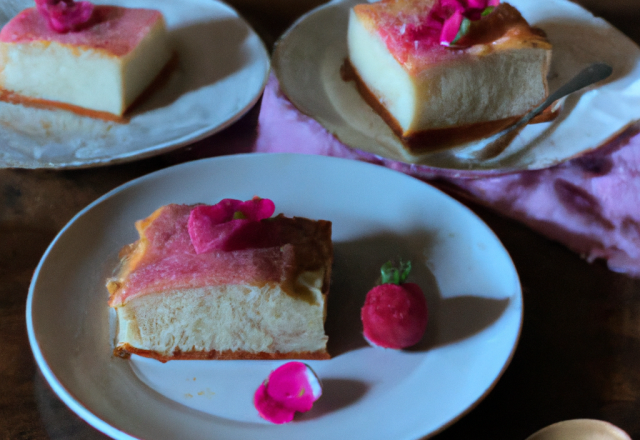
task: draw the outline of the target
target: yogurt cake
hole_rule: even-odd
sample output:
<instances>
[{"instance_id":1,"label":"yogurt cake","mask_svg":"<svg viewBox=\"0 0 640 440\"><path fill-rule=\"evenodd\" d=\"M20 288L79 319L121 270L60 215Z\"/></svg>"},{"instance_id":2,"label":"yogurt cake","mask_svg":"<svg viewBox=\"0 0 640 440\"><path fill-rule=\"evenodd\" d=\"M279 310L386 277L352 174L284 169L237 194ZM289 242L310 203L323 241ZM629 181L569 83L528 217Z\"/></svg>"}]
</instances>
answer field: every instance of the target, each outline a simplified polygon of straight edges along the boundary
<instances>
[{"instance_id":1,"label":"yogurt cake","mask_svg":"<svg viewBox=\"0 0 640 440\"><path fill-rule=\"evenodd\" d=\"M200 212L212 208L204 205L192 206L171 204L160 208L146 219L135 223L141 238L121 251L121 262L117 275L106 284L110 294L109 304L117 314L117 335L114 354L124 357L135 354L165 361L176 359L327 359L326 343L328 339L324 332L332 259L331 222L279 216L255 220L238 214L236 209L220 224Z\"/></svg>"},{"instance_id":2,"label":"yogurt cake","mask_svg":"<svg viewBox=\"0 0 640 440\"><path fill-rule=\"evenodd\" d=\"M46 13L34 7L22 11L5 25L0 32L0 100L35 106L63 108L84 115L118 121L135 100L152 82L171 58L164 18L159 11L147 9L134 9L96 4L85 24L66 30L55 27Z\"/></svg>"},{"instance_id":3,"label":"yogurt cake","mask_svg":"<svg viewBox=\"0 0 640 440\"><path fill-rule=\"evenodd\" d=\"M506 3L486 9L486 16L478 15L474 21L468 20L465 34L452 44L442 40L443 30L453 12L463 2L455 0L384 0L374 3L357 5L351 10L348 28L348 65L362 95L401 139L409 154L420 154L459 144L498 132L544 100L548 94L547 79L551 56L551 45L541 30L531 27L515 8ZM461 13L478 12L468 8Z\"/></svg>"}]
</instances>

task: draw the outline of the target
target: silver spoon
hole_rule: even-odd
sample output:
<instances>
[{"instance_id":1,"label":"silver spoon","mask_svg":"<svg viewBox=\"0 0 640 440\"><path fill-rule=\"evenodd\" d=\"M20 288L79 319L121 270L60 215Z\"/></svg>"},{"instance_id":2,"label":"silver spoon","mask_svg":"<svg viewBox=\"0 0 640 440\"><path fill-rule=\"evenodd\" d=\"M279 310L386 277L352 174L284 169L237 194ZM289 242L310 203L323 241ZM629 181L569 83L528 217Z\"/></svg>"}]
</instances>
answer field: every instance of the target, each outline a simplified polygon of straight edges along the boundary
<instances>
[{"instance_id":1,"label":"silver spoon","mask_svg":"<svg viewBox=\"0 0 640 440\"><path fill-rule=\"evenodd\" d=\"M480 150L468 154L468 157L473 160L487 160L496 157L506 149L515 135L517 130L523 127L532 119L552 104L557 100L583 88L609 77L612 73L612 67L603 63L594 63L581 71L574 77L551 94L547 98L544 102L527 114L517 122L506 129L489 138L486 142L486 146ZM508 136L511 132L513 136Z\"/></svg>"}]
</instances>

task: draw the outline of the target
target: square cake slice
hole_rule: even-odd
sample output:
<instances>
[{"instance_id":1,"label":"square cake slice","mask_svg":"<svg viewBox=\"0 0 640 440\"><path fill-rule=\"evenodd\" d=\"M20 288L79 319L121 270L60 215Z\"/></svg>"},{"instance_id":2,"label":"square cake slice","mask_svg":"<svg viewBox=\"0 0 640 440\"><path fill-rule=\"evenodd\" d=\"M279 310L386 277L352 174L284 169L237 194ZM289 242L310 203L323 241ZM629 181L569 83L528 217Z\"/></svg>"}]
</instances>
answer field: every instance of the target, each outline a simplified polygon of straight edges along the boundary
<instances>
[{"instance_id":1,"label":"square cake slice","mask_svg":"<svg viewBox=\"0 0 640 440\"><path fill-rule=\"evenodd\" d=\"M278 216L247 223L248 228L230 233L222 231L227 248L197 253L190 235L190 215L196 206L171 204L159 209L146 219L135 223L141 238L121 251L121 264L117 275L106 284L110 294L109 304L117 314L115 354L124 357L135 354L165 361L176 359L328 359L324 326L333 255L330 222L303 218Z\"/></svg>"},{"instance_id":2,"label":"square cake slice","mask_svg":"<svg viewBox=\"0 0 640 440\"><path fill-rule=\"evenodd\" d=\"M551 54L551 45L541 30L531 27L515 8L506 3L499 4L492 12L471 24L462 45L444 46L439 38L447 12L444 0L383 0L375 3L357 5L351 10L348 28L348 60L360 92L366 100L383 118L400 138L410 154L418 154L452 146L497 132L543 101L548 94L547 79Z\"/></svg>"},{"instance_id":3,"label":"square cake slice","mask_svg":"<svg viewBox=\"0 0 640 440\"><path fill-rule=\"evenodd\" d=\"M5 25L0 32L0 79L1 99L9 102L40 106L62 108L93 117L118 120L135 100L151 83L171 58L164 19L159 11L147 9L134 9L112 6L96 5L88 22L79 29L61 33L50 28L46 18L34 7L21 12Z\"/></svg>"}]
</instances>

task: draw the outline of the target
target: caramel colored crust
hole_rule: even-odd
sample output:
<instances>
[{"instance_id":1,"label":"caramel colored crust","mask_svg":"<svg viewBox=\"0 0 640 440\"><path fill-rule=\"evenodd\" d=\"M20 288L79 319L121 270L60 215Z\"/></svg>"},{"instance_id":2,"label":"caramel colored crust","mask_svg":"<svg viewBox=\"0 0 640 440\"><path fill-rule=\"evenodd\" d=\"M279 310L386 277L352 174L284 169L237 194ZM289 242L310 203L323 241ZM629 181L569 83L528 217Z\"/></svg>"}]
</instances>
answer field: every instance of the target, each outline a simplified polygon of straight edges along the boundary
<instances>
[{"instance_id":1,"label":"caramel colored crust","mask_svg":"<svg viewBox=\"0 0 640 440\"><path fill-rule=\"evenodd\" d=\"M128 118L107 112L93 110L61 102L28 97L2 89L0 89L0 101L7 102L13 104L20 104L28 107L39 108L49 110L59 109L71 112L83 116L109 121L121 123L129 123Z\"/></svg>"},{"instance_id":2,"label":"caramel colored crust","mask_svg":"<svg viewBox=\"0 0 640 440\"><path fill-rule=\"evenodd\" d=\"M260 352L254 353L240 350L236 351L227 350L223 351L219 351L213 350L204 352L200 351L188 352L175 352L171 355L164 355L153 351L135 348L129 344L125 343L114 349L114 355L124 358L129 358L132 353L141 356L155 359L164 362L172 360L279 360L290 359L313 360L326 360L331 358L326 351L307 352L275 353Z\"/></svg>"},{"instance_id":3,"label":"caramel colored crust","mask_svg":"<svg viewBox=\"0 0 640 440\"><path fill-rule=\"evenodd\" d=\"M481 122L475 124L458 126L449 128L430 129L412 133L403 136L403 131L398 122L379 101L375 94L368 88L347 58L341 68L341 75L344 81L353 80L360 95L375 112L379 114L400 140L409 154L416 155L434 152L445 149L490 136L499 132L518 121L523 115L516 116L500 120ZM537 123L550 121L556 118L559 111L551 111L552 106L530 121L530 123Z\"/></svg>"},{"instance_id":4,"label":"caramel colored crust","mask_svg":"<svg viewBox=\"0 0 640 440\"><path fill-rule=\"evenodd\" d=\"M301 273L308 271L312 272L320 268L324 268L324 277L321 292L326 295L329 291L333 258L333 244L331 239L332 231L332 222L323 220L311 220L300 217L287 218L282 213L275 217L289 227L283 229L288 231L289 237L285 242L297 243L294 265L290 269L290 273L283 285L283 290L295 296L296 289L293 281L297 279Z\"/></svg>"}]
</instances>

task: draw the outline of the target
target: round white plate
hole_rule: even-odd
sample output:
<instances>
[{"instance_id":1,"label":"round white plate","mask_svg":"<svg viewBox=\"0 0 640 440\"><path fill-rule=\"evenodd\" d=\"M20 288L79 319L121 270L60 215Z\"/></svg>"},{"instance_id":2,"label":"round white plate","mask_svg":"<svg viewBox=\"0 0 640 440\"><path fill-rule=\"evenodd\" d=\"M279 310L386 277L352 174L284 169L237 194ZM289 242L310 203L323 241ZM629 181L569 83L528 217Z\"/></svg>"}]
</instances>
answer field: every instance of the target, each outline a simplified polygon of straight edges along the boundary
<instances>
[{"instance_id":1,"label":"round white plate","mask_svg":"<svg viewBox=\"0 0 640 440\"><path fill-rule=\"evenodd\" d=\"M59 110L44 110L0 102L0 168L12 167L29 168L66 168L87 167L128 161L162 153L190 143L221 130L241 117L258 99L266 83L270 66L269 54L260 38L235 10L223 3L213 0L109 0L108 4L158 9L163 13L178 62L158 88L131 109L130 122L125 124L94 119ZM4 24L21 10L34 4L31 0L13 0L0 4L0 26Z\"/></svg>"},{"instance_id":2,"label":"round white plate","mask_svg":"<svg viewBox=\"0 0 640 440\"><path fill-rule=\"evenodd\" d=\"M414 439L438 431L458 418L489 392L511 360L521 329L522 301L518 275L508 254L491 230L464 206L425 183L400 173L365 163L321 156L258 154L221 157L183 164L139 178L107 194L79 213L58 235L39 264L30 287L27 306L28 334L35 358L48 382L66 404L94 427L117 438L174 439L368 439ZM271 425L259 417L251 402L255 389L282 361L172 361L164 364L135 356L129 361L114 357L105 281L118 262L118 249L138 238L133 224L165 203L214 203L225 197L248 199L255 195L273 199L278 213L332 220L335 252L327 323L331 360L309 362L324 382L324 394L312 410L285 426ZM424 289L430 308L430 321L423 341L407 352L369 348L362 337L359 311L384 262L399 257L413 261L411 279Z\"/></svg>"},{"instance_id":3,"label":"round white plate","mask_svg":"<svg viewBox=\"0 0 640 440\"><path fill-rule=\"evenodd\" d=\"M480 172L510 171L545 168L582 154L599 146L640 117L640 47L609 24L568 0L509 0L532 25L542 28L553 45L552 63L549 78L549 91L553 91L592 62L605 62L613 66L613 75L605 81L568 97L561 114L554 122L528 125L503 153L491 160L480 162L464 159L465 151L477 149L483 142L475 142L455 149L423 156L416 163L426 167L467 171L474 175ZM340 68L347 56L346 37L349 9L363 0L337 0L316 9L300 19L279 41L274 52L273 67L285 94L300 111L314 118L346 145L383 157L404 162L410 161L402 152L401 143L380 116L371 109L360 96L353 81L344 81L340 75Z\"/></svg>"}]
</instances>

